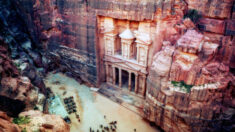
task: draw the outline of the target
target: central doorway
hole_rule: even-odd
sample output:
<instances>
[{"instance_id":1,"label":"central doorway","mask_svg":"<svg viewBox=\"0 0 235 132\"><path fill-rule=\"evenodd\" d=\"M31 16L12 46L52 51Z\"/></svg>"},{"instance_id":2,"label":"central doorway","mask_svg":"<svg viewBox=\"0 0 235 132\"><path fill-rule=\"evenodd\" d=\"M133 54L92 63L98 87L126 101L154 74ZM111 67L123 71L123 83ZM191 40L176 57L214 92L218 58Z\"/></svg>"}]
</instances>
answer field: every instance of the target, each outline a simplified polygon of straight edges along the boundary
<instances>
[{"instance_id":1,"label":"central doorway","mask_svg":"<svg viewBox=\"0 0 235 132\"><path fill-rule=\"evenodd\" d=\"M129 74L127 71L123 70L122 71L122 75L121 73L122 77L122 88L128 89L128 86Z\"/></svg>"}]
</instances>

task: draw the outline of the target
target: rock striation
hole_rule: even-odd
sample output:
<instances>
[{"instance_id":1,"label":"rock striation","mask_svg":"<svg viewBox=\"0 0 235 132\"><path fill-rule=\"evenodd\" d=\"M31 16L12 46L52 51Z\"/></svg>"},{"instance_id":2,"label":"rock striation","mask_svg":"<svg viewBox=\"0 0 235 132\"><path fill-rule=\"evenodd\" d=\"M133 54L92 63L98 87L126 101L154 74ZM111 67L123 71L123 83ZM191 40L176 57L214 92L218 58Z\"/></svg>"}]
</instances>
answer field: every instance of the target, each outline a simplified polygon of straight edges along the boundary
<instances>
[{"instance_id":1,"label":"rock striation","mask_svg":"<svg viewBox=\"0 0 235 132\"><path fill-rule=\"evenodd\" d=\"M167 40L163 41L163 48L154 56L147 81L147 88L146 99L147 103L143 111L146 118L160 126L165 131L193 131L197 132L202 131L230 131L235 128L233 126L234 119L233 119L235 110L234 109L233 97L234 85L234 76L230 71L228 63L225 63L218 60L218 56L221 56L221 52L218 52L220 43L211 40L211 37L200 33L194 29L186 29L186 32L177 40L173 43L168 42L170 46L164 47ZM172 50L165 50L172 48Z\"/></svg>"}]
</instances>

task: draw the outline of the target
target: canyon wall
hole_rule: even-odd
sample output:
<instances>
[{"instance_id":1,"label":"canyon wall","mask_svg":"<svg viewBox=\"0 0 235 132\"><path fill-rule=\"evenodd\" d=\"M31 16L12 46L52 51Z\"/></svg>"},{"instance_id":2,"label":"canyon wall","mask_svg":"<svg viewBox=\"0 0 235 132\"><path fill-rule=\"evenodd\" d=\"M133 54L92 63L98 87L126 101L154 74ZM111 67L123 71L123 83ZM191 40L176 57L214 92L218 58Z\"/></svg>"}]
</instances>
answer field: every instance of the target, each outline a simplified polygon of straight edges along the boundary
<instances>
[{"instance_id":1,"label":"canyon wall","mask_svg":"<svg viewBox=\"0 0 235 132\"><path fill-rule=\"evenodd\" d=\"M162 41L163 45L161 50L154 55L152 65L150 68L147 83L146 103L144 110L144 116L148 119L154 122L164 130L169 132L182 131L193 131L197 132L202 131L234 131L234 115L235 111L234 106L234 54L235 43L234 32L234 1L230 0L226 1L208 0L186 0L188 10L189 9L196 9L202 16L194 26L189 20L185 19L182 21L175 22L176 26L171 27L169 23L167 24L168 29L177 31L173 40L163 36Z\"/></svg>"},{"instance_id":2,"label":"canyon wall","mask_svg":"<svg viewBox=\"0 0 235 132\"><path fill-rule=\"evenodd\" d=\"M85 81L90 83L96 85L103 81L104 69L102 62L103 56L99 53L103 50L99 45L99 40L97 22L98 16L105 16L123 20L144 21L142 20L155 21L157 24L155 43L153 47L156 51L156 52L160 50L163 37L167 37L171 35L165 35L161 37L161 33L166 34L164 30L166 25L166 20L172 26L176 23L174 18L163 20L170 15L174 15L177 11L175 9L182 8L184 14L187 9L195 9L202 13L203 17L199 22L199 27L201 31L204 31L207 36L214 36L213 40L218 42L225 41L229 41L230 37L223 37L223 35L229 36L234 35L234 21L229 18L234 18L233 1L229 0L222 2L215 0L210 1L206 0L195 1L193 0L169 0L165 1L161 0L114 0L32 0L17 0L19 7L24 11L22 16L26 21L26 25L29 29L32 38L38 47L43 47L49 51L48 53L55 58L67 69L75 76L80 77ZM231 49L228 44L219 51L225 53L230 53ZM224 58L220 55L220 60L227 61L226 63L232 63L233 58ZM170 32L174 34L174 30Z\"/></svg>"},{"instance_id":3,"label":"canyon wall","mask_svg":"<svg viewBox=\"0 0 235 132\"><path fill-rule=\"evenodd\" d=\"M102 59L102 55L100 55L101 49L98 44L97 27L97 20L98 16L105 16L125 20L141 21L146 20L156 20L157 17L156 12L157 9L162 9L163 18L172 8L174 1L136 0L117 0L60 0L19 0L18 3L21 8L25 10L24 14L24 18L27 19L27 25L30 29L30 32L35 40L35 43L40 42L41 46L48 50L49 55L53 56L58 59L62 66L71 72L74 76L81 77L81 79L94 85L96 85L103 81L102 77L103 73ZM181 1L177 2L181 4ZM38 38L34 36L40 36Z\"/></svg>"}]
</instances>

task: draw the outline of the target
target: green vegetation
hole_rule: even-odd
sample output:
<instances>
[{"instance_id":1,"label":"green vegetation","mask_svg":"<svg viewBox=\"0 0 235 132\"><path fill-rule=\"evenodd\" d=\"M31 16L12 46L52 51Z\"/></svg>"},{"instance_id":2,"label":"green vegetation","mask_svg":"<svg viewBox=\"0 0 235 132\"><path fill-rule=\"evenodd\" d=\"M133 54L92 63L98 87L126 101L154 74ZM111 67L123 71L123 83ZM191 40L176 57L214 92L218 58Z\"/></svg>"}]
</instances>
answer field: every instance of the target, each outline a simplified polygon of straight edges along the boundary
<instances>
[{"instance_id":1,"label":"green vegetation","mask_svg":"<svg viewBox=\"0 0 235 132\"><path fill-rule=\"evenodd\" d=\"M188 11L184 16L184 20L185 18L189 18L195 23L197 23L198 19L202 17L201 16L198 12L198 11L194 9L192 9L188 10Z\"/></svg>"},{"instance_id":2,"label":"green vegetation","mask_svg":"<svg viewBox=\"0 0 235 132\"><path fill-rule=\"evenodd\" d=\"M27 132L26 128L23 128L21 132Z\"/></svg>"},{"instance_id":3,"label":"green vegetation","mask_svg":"<svg viewBox=\"0 0 235 132\"><path fill-rule=\"evenodd\" d=\"M35 105L33 109L35 110L39 110L38 106Z\"/></svg>"},{"instance_id":4,"label":"green vegetation","mask_svg":"<svg viewBox=\"0 0 235 132\"><path fill-rule=\"evenodd\" d=\"M192 87L194 86L192 85L188 85L183 81L178 82L176 81L171 81L172 85L175 87L180 87L180 88L188 93L190 92Z\"/></svg>"},{"instance_id":5,"label":"green vegetation","mask_svg":"<svg viewBox=\"0 0 235 132\"><path fill-rule=\"evenodd\" d=\"M20 63L15 63L14 61L14 64L19 71L21 70L20 67Z\"/></svg>"},{"instance_id":6,"label":"green vegetation","mask_svg":"<svg viewBox=\"0 0 235 132\"><path fill-rule=\"evenodd\" d=\"M20 125L23 124L28 124L30 122L30 118L26 116L21 116L17 118L15 118L13 119L13 123Z\"/></svg>"}]
</instances>

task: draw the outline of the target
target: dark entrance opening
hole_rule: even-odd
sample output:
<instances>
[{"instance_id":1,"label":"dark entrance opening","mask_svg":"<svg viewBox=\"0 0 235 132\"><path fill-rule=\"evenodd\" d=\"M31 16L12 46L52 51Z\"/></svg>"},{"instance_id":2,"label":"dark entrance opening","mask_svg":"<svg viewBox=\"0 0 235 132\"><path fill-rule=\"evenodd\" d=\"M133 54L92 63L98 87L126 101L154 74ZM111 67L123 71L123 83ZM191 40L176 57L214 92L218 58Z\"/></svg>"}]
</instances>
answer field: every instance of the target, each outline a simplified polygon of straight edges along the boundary
<instances>
[{"instance_id":1,"label":"dark entrance opening","mask_svg":"<svg viewBox=\"0 0 235 132\"><path fill-rule=\"evenodd\" d=\"M119 83L119 69L117 68L115 68L115 76L116 78L115 83L118 87Z\"/></svg>"},{"instance_id":2,"label":"dark entrance opening","mask_svg":"<svg viewBox=\"0 0 235 132\"><path fill-rule=\"evenodd\" d=\"M124 88L128 89L128 86L129 74L127 71L123 70L122 71L122 88Z\"/></svg>"},{"instance_id":3,"label":"dark entrance opening","mask_svg":"<svg viewBox=\"0 0 235 132\"><path fill-rule=\"evenodd\" d=\"M133 73L131 73L131 91L134 92L135 90L135 74Z\"/></svg>"},{"instance_id":4,"label":"dark entrance opening","mask_svg":"<svg viewBox=\"0 0 235 132\"><path fill-rule=\"evenodd\" d=\"M0 110L6 112L7 114L7 115L15 117L17 117L19 113L23 111L25 107L26 107L24 102L19 100L14 100L10 98L3 96L0 95Z\"/></svg>"}]
</instances>

